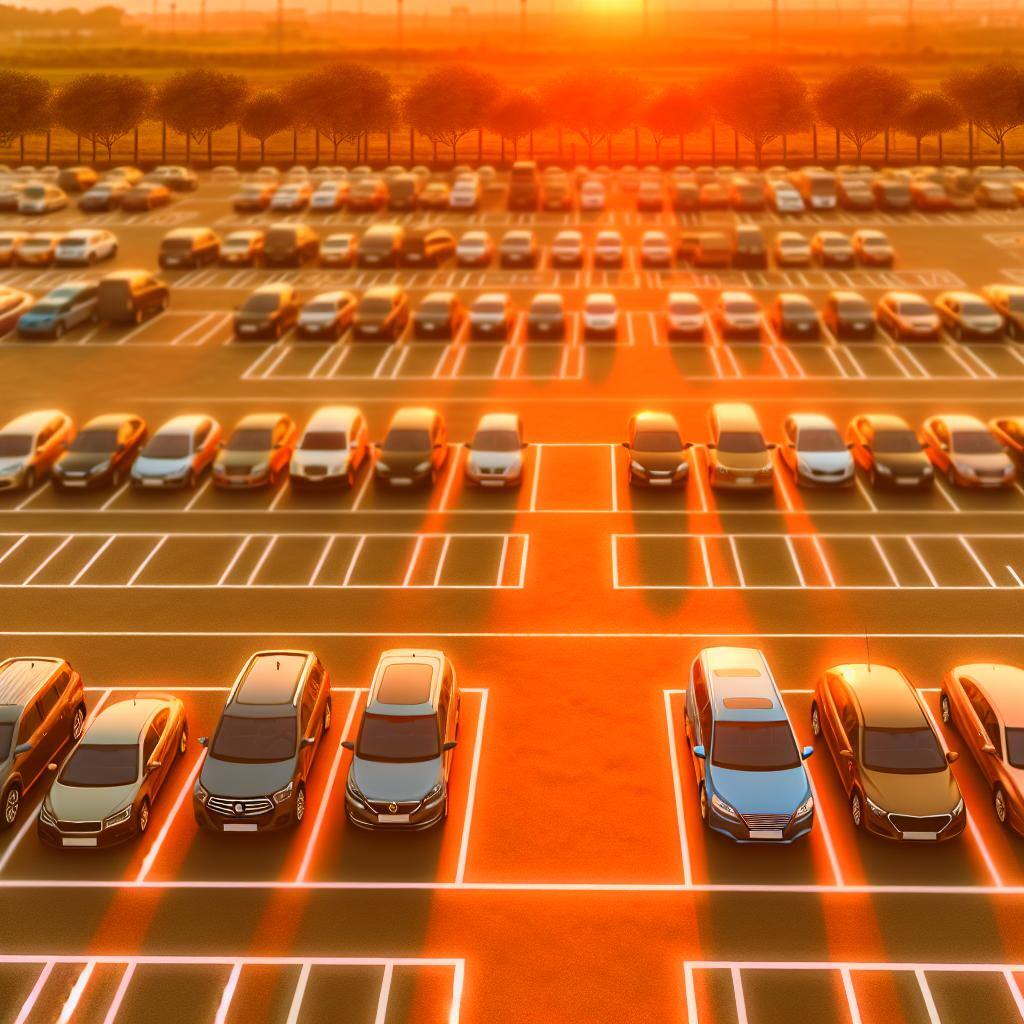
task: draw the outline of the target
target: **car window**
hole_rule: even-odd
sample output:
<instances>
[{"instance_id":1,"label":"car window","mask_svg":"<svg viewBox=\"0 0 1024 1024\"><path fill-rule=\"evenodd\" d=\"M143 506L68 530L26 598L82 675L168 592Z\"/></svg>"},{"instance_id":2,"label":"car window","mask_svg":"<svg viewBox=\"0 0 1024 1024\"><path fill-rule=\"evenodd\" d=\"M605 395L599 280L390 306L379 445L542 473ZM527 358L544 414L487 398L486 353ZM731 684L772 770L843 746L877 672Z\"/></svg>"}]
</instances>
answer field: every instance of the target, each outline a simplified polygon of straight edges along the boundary
<instances>
[{"instance_id":1,"label":"car window","mask_svg":"<svg viewBox=\"0 0 1024 1024\"><path fill-rule=\"evenodd\" d=\"M41 718L45 719L57 704L59 696L55 686L51 684L46 687L40 694L37 701Z\"/></svg>"},{"instance_id":2,"label":"car window","mask_svg":"<svg viewBox=\"0 0 1024 1024\"><path fill-rule=\"evenodd\" d=\"M144 764L148 763L156 749L160 739L160 732L156 727L155 721L147 730L144 741L142 755Z\"/></svg>"},{"instance_id":3,"label":"car window","mask_svg":"<svg viewBox=\"0 0 1024 1024\"><path fill-rule=\"evenodd\" d=\"M63 695L65 692L71 680L71 674L69 670L64 670L58 675L53 684L58 694Z\"/></svg>"},{"instance_id":4,"label":"car window","mask_svg":"<svg viewBox=\"0 0 1024 1024\"><path fill-rule=\"evenodd\" d=\"M307 685L304 691L301 704L300 715L300 727L304 736L307 733L310 720L312 716L316 700L316 692L311 685Z\"/></svg>"},{"instance_id":5,"label":"car window","mask_svg":"<svg viewBox=\"0 0 1024 1024\"><path fill-rule=\"evenodd\" d=\"M30 740L34 733L41 723L41 716L37 706L34 702L32 705L26 708L22 717L18 733L18 744L24 743Z\"/></svg>"}]
</instances>

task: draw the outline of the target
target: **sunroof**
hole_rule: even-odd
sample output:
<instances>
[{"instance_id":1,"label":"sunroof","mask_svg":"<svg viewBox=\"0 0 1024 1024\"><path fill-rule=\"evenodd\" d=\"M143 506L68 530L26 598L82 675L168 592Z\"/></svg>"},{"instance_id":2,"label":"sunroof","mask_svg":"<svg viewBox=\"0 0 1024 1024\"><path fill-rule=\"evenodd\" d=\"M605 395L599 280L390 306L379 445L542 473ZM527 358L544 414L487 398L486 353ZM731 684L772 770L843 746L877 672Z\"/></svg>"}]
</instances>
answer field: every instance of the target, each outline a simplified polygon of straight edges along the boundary
<instances>
[{"instance_id":1,"label":"sunroof","mask_svg":"<svg viewBox=\"0 0 1024 1024\"><path fill-rule=\"evenodd\" d=\"M773 701L767 698L761 697L728 697L723 700L724 707L734 710L771 710L774 706Z\"/></svg>"},{"instance_id":2,"label":"sunroof","mask_svg":"<svg viewBox=\"0 0 1024 1024\"><path fill-rule=\"evenodd\" d=\"M430 697L430 687L433 674L433 666L421 661L420 663L393 663L386 667L378 692L378 698L381 703L393 705L411 705L426 703Z\"/></svg>"},{"instance_id":3,"label":"sunroof","mask_svg":"<svg viewBox=\"0 0 1024 1024\"><path fill-rule=\"evenodd\" d=\"M237 699L240 704L263 704L290 703L298 679L306 660L304 656L292 654L271 654L257 659L247 673L238 692Z\"/></svg>"}]
</instances>

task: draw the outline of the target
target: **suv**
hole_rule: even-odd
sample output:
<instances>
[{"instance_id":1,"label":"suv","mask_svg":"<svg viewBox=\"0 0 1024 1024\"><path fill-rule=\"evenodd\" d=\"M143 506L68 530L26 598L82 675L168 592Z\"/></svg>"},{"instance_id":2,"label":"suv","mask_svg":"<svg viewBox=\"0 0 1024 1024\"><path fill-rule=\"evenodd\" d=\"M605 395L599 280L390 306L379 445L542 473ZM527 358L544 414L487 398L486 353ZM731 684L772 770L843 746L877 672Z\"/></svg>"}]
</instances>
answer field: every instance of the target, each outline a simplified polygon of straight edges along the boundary
<instances>
[{"instance_id":1,"label":"suv","mask_svg":"<svg viewBox=\"0 0 1024 1024\"><path fill-rule=\"evenodd\" d=\"M266 266L277 266L288 265L297 267L306 261L315 260L319 253L319 236L315 230L302 222L273 224L266 235L263 252L264 262Z\"/></svg>"},{"instance_id":2,"label":"suv","mask_svg":"<svg viewBox=\"0 0 1024 1024\"><path fill-rule=\"evenodd\" d=\"M453 665L440 650L391 650L383 652L377 665L355 742L345 740L342 746L354 752L346 786L346 814L354 825L368 829L424 830L446 819L448 813L450 776L459 723L461 697Z\"/></svg>"},{"instance_id":3,"label":"suv","mask_svg":"<svg viewBox=\"0 0 1024 1024\"><path fill-rule=\"evenodd\" d=\"M263 285L252 292L234 314L234 335L239 338L264 338L271 337L278 340L298 322L299 306L295 289L291 284L279 283Z\"/></svg>"},{"instance_id":4,"label":"suv","mask_svg":"<svg viewBox=\"0 0 1024 1024\"><path fill-rule=\"evenodd\" d=\"M0 774L3 780L2 811L0 815L0 829L10 828L18 818L22 797L45 771L66 743L76 744L83 733L86 714L84 687L81 677L62 658L9 658L0 665Z\"/></svg>"},{"instance_id":5,"label":"suv","mask_svg":"<svg viewBox=\"0 0 1024 1024\"><path fill-rule=\"evenodd\" d=\"M398 285L387 285L370 288L364 293L356 308L352 323L354 337L397 341L402 335L409 321L409 301L404 289Z\"/></svg>"},{"instance_id":6,"label":"suv","mask_svg":"<svg viewBox=\"0 0 1024 1024\"><path fill-rule=\"evenodd\" d=\"M692 664L685 706L685 728L693 759L702 821L711 829L740 842L791 842L810 832L813 821L814 802L804 761L814 752L811 746L800 748L765 657L757 649L720 647L703 649Z\"/></svg>"},{"instance_id":7,"label":"suv","mask_svg":"<svg viewBox=\"0 0 1024 1024\"><path fill-rule=\"evenodd\" d=\"M141 324L148 314L165 311L169 303L169 290L166 284L145 271L124 270L108 274L99 281L97 300L97 319L114 323L130 323Z\"/></svg>"},{"instance_id":8,"label":"suv","mask_svg":"<svg viewBox=\"0 0 1024 1024\"><path fill-rule=\"evenodd\" d=\"M401 255L401 261L404 266L415 267L426 265L438 267L455 255L456 241L451 232L440 228L423 230L412 230L405 234Z\"/></svg>"},{"instance_id":9,"label":"suv","mask_svg":"<svg viewBox=\"0 0 1024 1024\"><path fill-rule=\"evenodd\" d=\"M433 409L424 407L404 407L398 409L393 416L384 442L375 445L377 456L374 466L374 477L378 483L393 486L432 485L436 483L448 457L447 430L442 416Z\"/></svg>"},{"instance_id":10,"label":"suv","mask_svg":"<svg viewBox=\"0 0 1024 1024\"><path fill-rule=\"evenodd\" d=\"M372 225L359 240L356 257L358 266L362 268L397 267L401 264L404 245L404 230L400 225L383 223Z\"/></svg>"},{"instance_id":11,"label":"suv","mask_svg":"<svg viewBox=\"0 0 1024 1024\"><path fill-rule=\"evenodd\" d=\"M323 737L330 729L332 712L330 676L318 656L306 650L260 651L250 656L230 691L214 735L198 739L208 750L193 792L193 809L198 825L222 832L259 832L300 824L306 813L306 785Z\"/></svg>"},{"instance_id":12,"label":"suv","mask_svg":"<svg viewBox=\"0 0 1024 1024\"><path fill-rule=\"evenodd\" d=\"M161 242L158 259L160 267L165 270L178 267L197 268L204 264L216 263L220 255L221 242L218 236L209 228L178 228L167 233Z\"/></svg>"}]
</instances>

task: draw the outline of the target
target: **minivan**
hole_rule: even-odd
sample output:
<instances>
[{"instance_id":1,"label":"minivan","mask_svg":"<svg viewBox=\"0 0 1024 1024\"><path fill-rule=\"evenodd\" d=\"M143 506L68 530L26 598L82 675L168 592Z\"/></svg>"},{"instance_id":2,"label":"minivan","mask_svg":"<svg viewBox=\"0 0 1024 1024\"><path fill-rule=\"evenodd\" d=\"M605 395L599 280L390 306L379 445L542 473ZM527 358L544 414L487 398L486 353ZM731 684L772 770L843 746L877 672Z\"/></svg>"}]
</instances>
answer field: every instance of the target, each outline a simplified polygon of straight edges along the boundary
<instances>
[{"instance_id":1,"label":"minivan","mask_svg":"<svg viewBox=\"0 0 1024 1024\"><path fill-rule=\"evenodd\" d=\"M193 792L193 810L198 826L220 832L262 832L300 824L307 810L307 782L323 739L332 724L331 678L319 657L313 652L297 650L268 650L255 653L247 661L231 689L213 736L198 739L208 750Z\"/></svg>"},{"instance_id":2,"label":"minivan","mask_svg":"<svg viewBox=\"0 0 1024 1024\"><path fill-rule=\"evenodd\" d=\"M397 649L382 652L375 671L355 741L343 741L343 746L353 753L346 786L345 806L349 822L364 829L422 830L446 820L449 803L449 784L459 728L461 697L454 667L442 651Z\"/></svg>"},{"instance_id":3,"label":"minivan","mask_svg":"<svg viewBox=\"0 0 1024 1024\"><path fill-rule=\"evenodd\" d=\"M742 403L716 403L709 413L711 439L707 446L709 482L712 487L747 490L772 488L774 479L772 452L776 446L765 441L760 423L752 407Z\"/></svg>"},{"instance_id":4,"label":"minivan","mask_svg":"<svg viewBox=\"0 0 1024 1024\"><path fill-rule=\"evenodd\" d=\"M74 745L82 737L86 716L84 685L80 676L64 659L45 657L12 657L0 663L0 776L3 782L0 829L10 828L17 821L23 797L46 770L66 744Z\"/></svg>"},{"instance_id":5,"label":"minivan","mask_svg":"<svg viewBox=\"0 0 1024 1024\"><path fill-rule=\"evenodd\" d=\"M270 227L265 238L263 255L266 266L301 266L304 262L317 259L319 251L319 236L310 226L299 222L276 223Z\"/></svg>"},{"instance_id":6,"label":"minivan","mask_svg":"<svg viewBox=\"0 0 1024 1024\"><path fill-rule=\"evenodd\" d=\"M166 284L147 272L138 270L122 270L105 275L99 282L97 301L97 319L113 323L132 323L141 324L149 314L166 310L169 304L169 290Z\"/></svg>"},{"instance_id":7,"label":"minivan","mask_svg":"<svg viewBox=\"0 0 1024 1024\"><path fill-rule=\"evenodd\" d=\"M220 239L211 229L203 227L196 228L178 228L167 233L161 242L158 259L161 269L182 268L197 268L205 264L217 262L220 254Z\"/></svg>"}]
</instances>

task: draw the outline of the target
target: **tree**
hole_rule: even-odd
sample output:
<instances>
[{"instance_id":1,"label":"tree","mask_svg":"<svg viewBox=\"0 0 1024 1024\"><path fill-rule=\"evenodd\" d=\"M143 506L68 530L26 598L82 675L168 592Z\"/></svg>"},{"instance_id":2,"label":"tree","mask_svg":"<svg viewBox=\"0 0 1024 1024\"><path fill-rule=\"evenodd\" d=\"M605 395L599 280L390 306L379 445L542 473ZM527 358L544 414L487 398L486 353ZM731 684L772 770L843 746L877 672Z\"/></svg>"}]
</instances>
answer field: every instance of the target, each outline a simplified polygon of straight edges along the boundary
<instances>
[{"instance_id":1,"label":"tree","mask_svg":"<svg viewBox=\"0 0 1024 1024\"><path fill-rule=\"evenodd\" d=\"M684 159L686 135L704 126L707 121L707 106L695 90L680 84L673 84L666 87L647 103L642 118L642 123L651 133L654 139L657 157L660 161L661 148L665 138L678 135L680 150L680 159Z\"/></svg>"},{"instance_id":2,"label":"tree","mask_svg":"<svg viewBox=\"0 0 1024 1024\"><path fill-rule=\"evenodd\" d=\"M518 158L518 149L519 141L542 127L547 119L545 108L537 97L531 93L523 91L504 93L491 107L488 116L487 126L501 138L503 154L506 140L512 143L514 160Z\"/></svg>"},{"instance_id":3,"label":"tree","mask_svg":"<svg viewBox=\"0 0 1024 1024\"><path fill-rule=\"evenodd\" d=\"M354 62L340 61L331 64L293 80L286 88L284 97L294 123L314 130L332 143L335 162L338 157L338 148L342 142L358 139L370 132L382 131L392 126L396 117L393 87L389 77L372 67Z\"/></svg>"},{"instance_id":4,"label":"tree","mask_svg":"<svg viewBox=\"0 0 1024 1024\"><path fill-rule=\"evenodd\" d=\"M940 139L943 133L956 130L964 123L964 113L957 104L944 93L932 91L914 93L901 113L899 128L916 140L916 162L921 163L922 140L931 135L938 135Z\"/></svg>"},{"instance_id":5,"label":"tree","mask_svg":"<svg viewBox=\"0 0 1024 1024\"><path fill-rule=\"evenodd\" d=\"M548 84L544 92L546 107L557 123L578 135L587 147L589 163L593 161L594 148L599 143L635 123L642 109L643 93L639 82L630 76L610 69L599 75L584 71L570 73Z\"/></svg>"},{"instance_id":6,"label":"tree","mask_svg":"<svg viewBox=\"0 0 1024 1024\"><path fill-rule=\"evenodd\" d=\"M500 87L496 78L488 73L465 65L450 64L438 67L415 82L405 97L404 110L406 119L411 126L434 143L450 146L453 163L457 158L458 142L473 130L480 130L489 119L490 108L499 96Z\"/></svg>"},{"instance_id":7,"label":"tree","mask_svg":"<svg viewBox=\"0 0 1024 1024\"><path fill-rule=\"evenodd\" d=\"M90 73L75 77L57 91L52 103L52 110L55 123L92 144L94 161L97 145L105 147L108 164L112 158L112 148L123 137L136 130L148 115L152 100L152 93L147 83L137 76Z\"/></svg>"},{"instance_id":8,"label":"tree","mask_svg":"<svg viewBox=\"0 0 1024 1024\"><path fill-rule=\"evenodd\" d=\"M157 91L155 108L168 126L186 136L186 161L190 158L192 141L199 144L206 139L208 156L212 164L212 141L214 133L236 120L248 91L247 81L239 75L225 73L209 68L198 68L175 73L163 82Z\"/></svg>"},{"instance_id":9,"label":"tree","mask_svg":"<svg viewBox=\"0 0 1024 1024\"><path fill-rule=\"evenodd\" d=\"M864 64L845 69L825 80L816 94L815 105L819 119L834 128L837 134L837 159L840 135L855 145L858 164L862 161L863 148L866 144L898 123L901 111L909 98L911 86L906 76L876 65Z\"/></svg>"},{"instance_id":10,"label":"tree","mask_svg":"<svg viewBox=\"0 0 1024 1024\"><path fill-rule=\"evenodd\" d=\"M764 147L781 136L806 128L811 119L806 84L794 72L782 66L766 63L746 65L709 83L707 92L718 117L753 146L757 165L761 166Z\"/></svg>"},{"instance_id":11,"label":"tree","mask_svg":"<svg viewBox=\"0 0 1024 1024\"><path fill-rule=\"evenodd\" d=\"M51 92L49 83L39 76L14 70L0 70L0 143L6 146L20 139L21 159L24 160L24 139L26 135L49 130L50 124L49 104Z\"/></svg>"},{"instance_id":12,"label":"tree","mask_svg":"<svg viewBox=\"0 0 1024 1024\"><path fill-rule=\"evenodd\" d=\"M1001 164L1005 164L1005 139L1007 134L1024 123L1024 74L1018 66L1009 62L990 62L977 69L964 71L948 79L943 85L943 90L958 103L969 121L999 146Z\"/></svg>"},{"instance_id":13,"label":"tree","mask_svg":"<svg viewBox=\"0 0 1024 1024\"><path fill-rule=\"evenodd\" d=\"M287 129L292 123L292 113L281 94L273 90L265 90L249 96L242 107L239 117L241 130L247 136L258 140L260 147L260 161L264 163L266 143L269 138Z\"/></svg>"}]
</instances>

